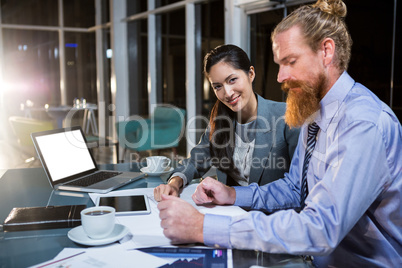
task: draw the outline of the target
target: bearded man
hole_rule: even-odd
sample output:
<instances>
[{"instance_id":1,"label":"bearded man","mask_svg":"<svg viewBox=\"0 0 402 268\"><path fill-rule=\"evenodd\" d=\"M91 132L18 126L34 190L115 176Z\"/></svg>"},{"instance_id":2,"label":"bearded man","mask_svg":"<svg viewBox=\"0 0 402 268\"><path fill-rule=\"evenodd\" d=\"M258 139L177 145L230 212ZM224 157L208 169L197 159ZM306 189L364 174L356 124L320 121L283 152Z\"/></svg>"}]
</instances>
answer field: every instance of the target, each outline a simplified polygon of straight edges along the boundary
<instances>
[{"instance_id":1,"label":"bearded man","mask_svg":"<svg viewBox=\"0 0 402 268\"><path fill-rule=\"evenodd\" d=\"M285 121L292 127L302 126L298 143L289 172L283 179L261 186L252 184L247 187L228 187L210 178L202 180L193 196L195 203L233 204L252 210L262 210L275 213L267 215L259 211L252 211L236 217L201 214L190 205L175 197L163 196L163 201L158 204L164 234L174 242L201 242L207 245L229 248L254 249L272 253L285 253L313 256L313 264L318 267L402 267L402 211L400 203L402 198L402 127L392 110L363 85L355 82L346 71L350 56L351 40L344 21L347 6L340 0L320 0L315 4L298 8L282 21L272 33L274 60L279 66L278 81L283 84L283 90L288 93L286 117Z\"/></svg>"}]
</instances>

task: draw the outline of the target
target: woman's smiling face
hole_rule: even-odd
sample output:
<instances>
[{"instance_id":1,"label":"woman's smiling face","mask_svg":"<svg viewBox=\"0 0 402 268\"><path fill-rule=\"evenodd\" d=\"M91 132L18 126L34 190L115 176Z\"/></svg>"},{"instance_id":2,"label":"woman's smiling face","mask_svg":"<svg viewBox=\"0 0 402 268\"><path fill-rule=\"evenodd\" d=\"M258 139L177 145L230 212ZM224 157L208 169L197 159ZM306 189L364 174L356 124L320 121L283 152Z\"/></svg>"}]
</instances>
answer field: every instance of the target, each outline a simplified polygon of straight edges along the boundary
<instances>
[{"instance_id":1,"label":"woman's smiling face","mask_svg":"<svg viewBox=\"0 0 402 268\"><path fill-rule=\"evenodd\" d=\"M216 95L219 100L233 111L236 112L242 112L247 113L254 110L256 106L256 99L252 87L252 83L255 76L254 68L251 66L248 74L242 70L236 69L229 64L221 61L211 67L208 77Z\"/></svg>"}]
</instances>

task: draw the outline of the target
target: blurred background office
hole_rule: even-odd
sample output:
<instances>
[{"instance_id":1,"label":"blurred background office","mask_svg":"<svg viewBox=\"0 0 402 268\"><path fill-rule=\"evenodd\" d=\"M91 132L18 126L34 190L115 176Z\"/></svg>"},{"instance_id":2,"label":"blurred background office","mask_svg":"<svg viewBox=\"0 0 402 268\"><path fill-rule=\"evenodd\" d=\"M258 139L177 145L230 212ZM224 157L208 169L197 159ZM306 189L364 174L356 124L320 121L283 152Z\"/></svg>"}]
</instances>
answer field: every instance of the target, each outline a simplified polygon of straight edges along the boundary
<instances>
[{"instance_id":1,"label":"blurred background office","mask_svg":"<svg viewBox=\"0 0 402 268\"><path fill-rule=\"evenodd\" d=\"M284 102L284 96L276 79L278 68L273 61L270 38L270 32L279 21L298 6L314 2L302 0L87 0L0 0L0 168L14 167L8 151L16 148L8 145L17 138L10 126L10 116L29 117L44 121L55 119L39 107L70 107L78 100L93 105L90 131L100 136L116 138L115 122L127 120L130 116L150 117L158 104L170 105L185 110L186 133L180 140L177 150L178 155L186 156L198 140L206 125L210 110L215 101L215 96L202 72L203 56L211 49L223 43L234 43L247 51L256 69L255 91L266 98ZM346 20L354 42L349 72L356 80L366 85L395 111L401 121L402 115L402 51L395 48L402 48L402 22L401 4L397 5L397 0L345 0L349 11ZM74 120L83 120L81 115Z\"/></svg>"}]
</instances>

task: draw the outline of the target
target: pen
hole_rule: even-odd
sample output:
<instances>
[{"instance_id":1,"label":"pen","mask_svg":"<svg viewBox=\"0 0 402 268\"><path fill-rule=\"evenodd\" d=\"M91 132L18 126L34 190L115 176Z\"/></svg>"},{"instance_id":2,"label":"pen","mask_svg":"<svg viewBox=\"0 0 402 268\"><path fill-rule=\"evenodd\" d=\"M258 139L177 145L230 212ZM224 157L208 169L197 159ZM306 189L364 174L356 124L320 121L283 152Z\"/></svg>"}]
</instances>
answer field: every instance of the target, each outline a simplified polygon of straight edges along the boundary
<instances>
[{"instance_id":1,"label":"pen","mask_svg":"<svg viewBox=\"0 0 402 268\"><path fill-rule=\"evenodd\" d=\"M54 261L43 265L41 266L36 267L39 268L40 268L48 266L62 261L75 257L84 253L86 252L84 251L79 253L78 253L71 256L66 257L59 260Z\"/></svg>"}]
</instances>

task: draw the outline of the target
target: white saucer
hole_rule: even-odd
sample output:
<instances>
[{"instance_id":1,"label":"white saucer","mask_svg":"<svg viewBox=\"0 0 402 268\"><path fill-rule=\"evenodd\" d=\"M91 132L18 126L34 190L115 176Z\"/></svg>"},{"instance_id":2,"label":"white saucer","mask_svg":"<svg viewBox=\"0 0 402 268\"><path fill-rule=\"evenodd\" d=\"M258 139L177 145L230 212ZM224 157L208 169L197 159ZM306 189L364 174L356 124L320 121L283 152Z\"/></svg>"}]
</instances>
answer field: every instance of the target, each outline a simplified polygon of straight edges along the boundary
<instances>
[{"instance_id":1,"label":"white saucer","mask_svg":"<svg viewBox=\"0 0 402 268\"><path fill-rule=\"evenodd\" d=\"M144 167L140 169L141 172L146 174L150 176L159 176L167 174L173 171L173 167L167 168L165 171L161 172L149 172L147 167Z\"/></svg>"},{"instance_id":2,"label":"white saucer","mask_svg":"<svg viewBox=\"0 0 402 268\"><path fill-rule=\"evenodd\" d=\"M84 245L93 246L109 244L121 239L122 238L129 232L129 229L123 225L119 224L115 224L115 228L114 229L110 235L104 238L100 239L92 239L88 237L85 233L83 228L82 225L77 227L76 227L68 232L68 238L77 243Z\"/></svg>"}]
</instances>

